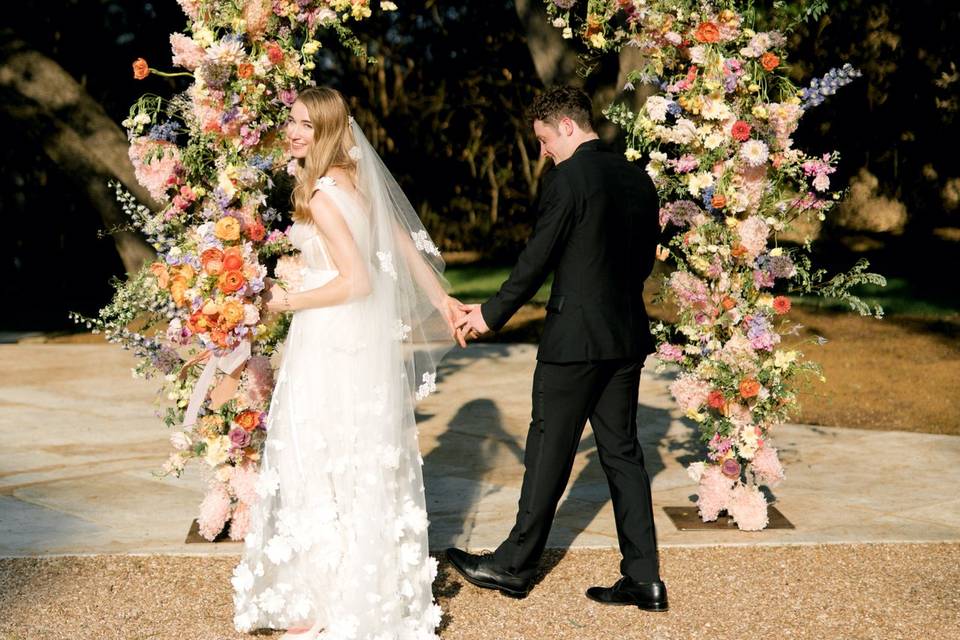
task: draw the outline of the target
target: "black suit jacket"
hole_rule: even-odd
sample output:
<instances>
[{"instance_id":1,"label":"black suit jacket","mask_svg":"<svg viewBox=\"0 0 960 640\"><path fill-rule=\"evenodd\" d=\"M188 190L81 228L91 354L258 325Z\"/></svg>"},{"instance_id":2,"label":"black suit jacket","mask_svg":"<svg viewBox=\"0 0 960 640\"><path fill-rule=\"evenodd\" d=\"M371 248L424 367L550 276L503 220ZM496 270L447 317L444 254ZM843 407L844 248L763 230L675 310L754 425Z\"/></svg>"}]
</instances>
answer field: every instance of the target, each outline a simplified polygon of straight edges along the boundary
<instances>
[{"instance_id":1,"label":"black suit jacket","mask_svg":"<svg viewBox=\"0 0 960 640\"><path fill-rule=\"evenodd\" d=\"M581 144L570 158L556 166L546 177L534 231L506 282L495 295L481 306L482 316L492 330L498 330L538 290L552 270L555 274L546 319L537 360L557 363L636 358L642 359L655 349L642 296L644 281L652 270L660 231L658 219L659 203L655 187L644 170L604 146L598 139Z\"/></svg>"}]
</instances>

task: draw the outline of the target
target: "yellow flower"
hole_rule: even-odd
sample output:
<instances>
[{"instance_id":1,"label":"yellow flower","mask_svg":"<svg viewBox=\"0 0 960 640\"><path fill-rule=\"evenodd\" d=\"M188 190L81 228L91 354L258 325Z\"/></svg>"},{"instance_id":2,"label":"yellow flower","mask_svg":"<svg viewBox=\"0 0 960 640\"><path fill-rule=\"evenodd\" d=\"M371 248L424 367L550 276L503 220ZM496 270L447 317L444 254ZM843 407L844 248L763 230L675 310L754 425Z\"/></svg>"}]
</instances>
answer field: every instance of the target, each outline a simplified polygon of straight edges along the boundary
<instances>
[{"instance_id":1,"label":"yellow flower","mask_svg":"<svg viewBox=\"0 0 960 640\"><path fill-rule=\"evenodd\" d=\"M759 119L765 119L769 116L766 107L761 104L756 104L752 110L752 115Z\"/></svg>"},{"instance_id":2,"label":"yellow flower","mask_svg":"<svg viewBox=\"0 0 960 640\"><path fill-rule=\"evenodd\" d=\"M217 221L214 231L216 237L223 241L235 241L239 239L240 235L240 223L234 218L230 216L226 216Z\"/></svg>"},{"instance_id":3,"label":"yellow flower","mask_svg":"<svg viewBox=\"0 0 960 640\"><path fill-rule=\"evenodd\" d=\"M386 11L395 11L398 9L397 5L393 2L386 0L381 0L380 5L381 10Z\"/></svg>"},{"instance_id":4,"label":"yellow flower","mask_svg":"<svg viewBox=\"0 0 960 640\"><path fill-rule=\"evenodd\" d=\"M207 48L213 45L215 38L213 33L209 28L204 25L196 25L195 23L193 31L193 39L201 48Z\"/></svg>"},{"instance_id":5,"label":"yellow flower","mask_svg":"<svg viewBox=\"0 0 960 640\"><path fill-rule=\"evenodd\" d=\"M759 84L753 83L749 85L748 89L749 91L754 93L759 92L760 88Z\"/></svg>"},{"instance_id":6,"label":"yellow flower","mask_svg":"<svg viewBox=\"0 0 960 640\"><path fill-rule=\"evenodd\" d=\"M640 159L641 155L640 151L632 148L628 148L625 152L626 159L632 162Z\"/></svg>"},{"instance_id":7,"label":"yellow flower","mask_svg":"<svg viewBox=\"0 0 960 640\"><path fill-rule=\"evenodd\" d=\"M370 17L372 13L370 8L366 3L367 0L353 0L352 11L352 17L356 20L360 20L367 17Z\"/></svg>"},{"instance_id":8,"label":"yellow flower","mask_svg":"<svg viewBox=\"0 0 960 640\"><path fill-rule=\"evenodd\" d=\"M607 42L605 37L603 34L598 32L590 36L590 43L594 48L601 49L605 46Z\"/></svg>"},{"instance_id":9,"label":"yellow flower","mask_svg":"<svg viewBox=\"0 0 960 640\"><path fill-rule=\"evenodd\" d=\"M571 27L567 27L563 29L562 33L562 37L565 39L572 39L573 35L573 31Z\"/></svg>"},{"instance_id":10,"label":"yellow flower","mask_svg":"<svg viewBox=\"0 0 960 640\"><path fill-rule=\"evenodd\" d=\"M778 368L785 368L795 361L797 357L797 352L793 350L784 352L777 350L774 355L774 366Z\"/></svg>"},{"instance_id":11,"label":"yellow flower","mask_svg":"<svg viewBox=\"0 0 960 640\"><path fill-rule=\"evenodd\" d=\"M218 175L218 181L217 186L221 188L221 189L227 197L232 199L236 192L236 188L231 179L228 170L222 170Z\"/></svg>"},{"instance_id":12,"label":"yellow flower","mask_svg":"<svg viewBox=\"0 0 960 640\"><path fill-rule=\"evenodd\" d=\"M308 40L303 46L303 53L306 55L314 55L321 47L321 42L314 40Z\"/></svg>"},{"instance_id":13,"label":"yellow flower","mask_svg":"<svg viewBox=\"0 0 960 640\"><path fill-rule=\"evenodd\" d=\"M774 247L769 253L770 256L775 257L781 256L783 254L783 250L782 247Z\"/></svg>"},{"instance_id":14,"label":"yellow flower","mask_svg":"<svg viewBox=\"0 0 960 640\"><path fill-rule=\"evenodd\" d=\"M228 436L221 436L213 438L206 439L206 451L204 456L205 460L210 467L215 467L226 462L229 456L229 451L231 444Z\"/></svg>"},{"instance_id":15,"label":"yellow flower","mask_svg":"<svg viewBox=\"0 0 960 640\"><path fill-rule=\"evenodd\" d=\"M767 306L769 307L773 305L774 296L768 294L761 294L757 300L757 304L763 306Z\"/></svg>"}]
</instances>

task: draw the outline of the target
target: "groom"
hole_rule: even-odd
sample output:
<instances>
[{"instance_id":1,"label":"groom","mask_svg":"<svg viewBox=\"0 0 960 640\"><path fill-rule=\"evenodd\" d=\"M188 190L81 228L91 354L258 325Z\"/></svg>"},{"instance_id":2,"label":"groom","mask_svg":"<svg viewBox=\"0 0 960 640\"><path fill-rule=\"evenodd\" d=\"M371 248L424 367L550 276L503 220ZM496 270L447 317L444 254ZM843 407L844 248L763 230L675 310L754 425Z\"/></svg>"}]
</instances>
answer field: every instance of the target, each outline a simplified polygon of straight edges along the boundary
<instances>
[{"instance_id":1,"label":"groom","mask_svg":"<svg viewBox=\"0 0 960 640\"><path fill-rule=\"evenodd\" d=\"M659 233L657 192L644 170L604 147L591 125L591 99L578 89L558 86L537 97L528 111L543 154L557 164L545 181L535 228L509 277L495 296L481 305L465 305L457 323L460 340L498 329L537 291L552 271L554 278L533 381L532 420L526 442L525 469L516 522L507 539L492 554L474 555L453 547L446 552L450 562L470 583L521 598L529 592L560 498L565 489L585 423L589 418L611 493L621 554L621 578L613 587L590 587L586 596L603 604L632 605L651 611L668 610L666 587L660 579L650 486L636 432L639 379L645 356L655 350L642 297L644 280L652 270Z\"/></svg>"}]
</instances>

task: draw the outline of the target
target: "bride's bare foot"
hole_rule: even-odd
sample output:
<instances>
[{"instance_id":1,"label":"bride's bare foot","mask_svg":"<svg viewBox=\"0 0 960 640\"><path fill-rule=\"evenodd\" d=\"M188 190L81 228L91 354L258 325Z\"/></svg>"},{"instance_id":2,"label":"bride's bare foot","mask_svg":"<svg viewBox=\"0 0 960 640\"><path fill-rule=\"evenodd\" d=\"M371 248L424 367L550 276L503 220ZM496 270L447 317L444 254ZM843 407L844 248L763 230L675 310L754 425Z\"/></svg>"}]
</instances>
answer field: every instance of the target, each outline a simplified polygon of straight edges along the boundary
<instances>
[{"instance_id":1,"label":"bride's bare foot","mask_svg":"<svg viewBox=\"0 0 960 640\"><path fill-rule=\"evenodd\" d=\"M311 627L296 627L288 628L286 632L281 636L279 640L314 640L315 636L323 629L318 621Z\"/></svg>"}]
</instances>

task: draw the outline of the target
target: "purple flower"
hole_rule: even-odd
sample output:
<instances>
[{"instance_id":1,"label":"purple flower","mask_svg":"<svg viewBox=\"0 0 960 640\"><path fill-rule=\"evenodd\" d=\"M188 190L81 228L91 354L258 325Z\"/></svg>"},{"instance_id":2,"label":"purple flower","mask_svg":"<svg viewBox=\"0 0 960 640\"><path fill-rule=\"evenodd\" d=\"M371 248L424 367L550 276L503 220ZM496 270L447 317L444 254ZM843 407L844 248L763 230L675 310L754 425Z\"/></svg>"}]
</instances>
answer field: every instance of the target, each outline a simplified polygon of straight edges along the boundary
<instances>
[{"instance_id":1,"label":"purple flower","mask_svg":"<svg viewBox=\"0 0 960 640\"><path fill-rule=\"evenodd\" d=\"M575 5L577 0L553 0L553 2L559 9L564 10L569 10Z\"/></svg>"},{"instance_id":2,"label":"purple flower","mask_svg":"<svg viewBox=\"0 0 960 640\"><path fill-rule=\"evenodd\" d=\"M287 106L292 106L296 100L298 96L298 92L293 89L285 89L280 91L280 98L283 103Z\"/></svg>"},{"instance_id":3,"label":"purple flower","mask_svg":"<svg viewBox=\"0 0 960 640\"><path fill-rule=\"evenodd\" d=\"M757 269L753 271L754 280L754 284L757 289L768 288L774 286L774 277L766 271Z\"/></svg>"}]
</instances>

